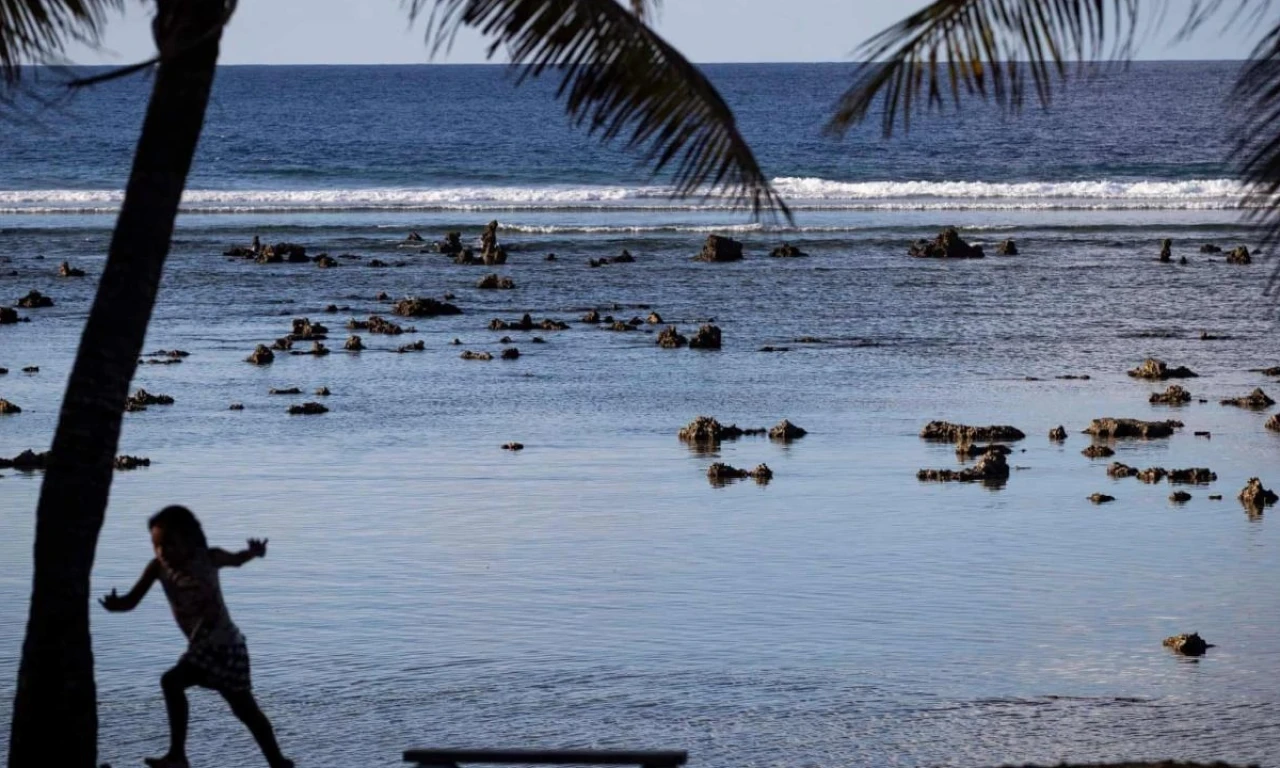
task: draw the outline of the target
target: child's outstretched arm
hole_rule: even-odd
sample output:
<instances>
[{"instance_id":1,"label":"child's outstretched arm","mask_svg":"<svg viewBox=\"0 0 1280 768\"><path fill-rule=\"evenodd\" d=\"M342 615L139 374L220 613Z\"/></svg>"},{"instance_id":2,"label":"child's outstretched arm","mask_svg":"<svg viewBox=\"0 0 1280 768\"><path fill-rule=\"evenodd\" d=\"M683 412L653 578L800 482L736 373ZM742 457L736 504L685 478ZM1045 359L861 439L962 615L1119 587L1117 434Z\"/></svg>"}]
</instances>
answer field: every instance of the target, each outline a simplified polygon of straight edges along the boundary
<instances>
[{"instance_id":1,"label":"child's outstretched arm","mask_svg":"<svg viewBox=\"0 0 1280 768\"><path fill-rule=\"evenodd\" d=\"M107 610L113 612L121 612L133 610L143 599L158 576L158 562L153 559L147 565L135 586L125 596L119 596L115 589L98 601Z\"/></svg>"},{"instance_id":2,"label":"child's outstretched arm","mask_svg":"<svg viewBox=\"0 0 1280 768\"><path fill-rule=\"evenodd\" d=\"M211 548L209 551L212 562L217 567L239 567L255 558L265 557L268 539L248 539L248 547L244 550L234 553L218 548Z\"/></svg>"}]
</instances>

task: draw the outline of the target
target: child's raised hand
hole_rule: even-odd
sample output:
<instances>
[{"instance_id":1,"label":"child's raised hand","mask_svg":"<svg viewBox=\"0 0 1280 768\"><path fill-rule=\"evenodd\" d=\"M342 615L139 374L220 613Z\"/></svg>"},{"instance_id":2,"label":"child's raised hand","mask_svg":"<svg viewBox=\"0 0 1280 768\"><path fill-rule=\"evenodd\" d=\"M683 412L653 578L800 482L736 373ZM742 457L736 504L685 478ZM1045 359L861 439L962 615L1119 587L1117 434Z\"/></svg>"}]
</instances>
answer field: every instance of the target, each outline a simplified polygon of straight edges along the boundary
<instances>
[{"instance_id":1,"label":"child's raised hand","mask_svg":"<svg viewBox=\"0 0 1280 768\"><path fill-rule=\"evenodd\" d=\"M107 610L111 612L119 612L127 610L127 603L125 599L117 594L117 592L114 588L109 594L99 599L100 604Z\"/></svg>"},{"instance_id":2,"label":"child's raised hand","mask_svg":"<svg viewBox=\"0 0 1280 768\"><path fill-rule=\"evenodd\" d=\"M251 555L255 557L262 558L266 555L268 539L247 539L248 550Z\"/></svg>"}]
</instances>

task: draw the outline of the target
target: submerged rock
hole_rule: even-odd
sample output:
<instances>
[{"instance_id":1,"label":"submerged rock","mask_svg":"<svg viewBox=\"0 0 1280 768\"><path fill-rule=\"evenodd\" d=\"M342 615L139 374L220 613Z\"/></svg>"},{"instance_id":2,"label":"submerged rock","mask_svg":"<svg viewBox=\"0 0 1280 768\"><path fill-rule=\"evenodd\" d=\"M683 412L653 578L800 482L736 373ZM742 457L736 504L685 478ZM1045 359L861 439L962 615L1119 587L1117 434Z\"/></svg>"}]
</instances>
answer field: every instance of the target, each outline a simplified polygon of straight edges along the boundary
<instances>
[{"instance_id":1,"label":"submerged rock","mask_svg":"<svg viewBox=\"0 0 1280 768\"><path fill-rule=\"evenodd\" d=\"M460 233L455 231L446 233L445 238L435 244L435 250L439 253L452 256L462 252L464 248L461 241L461 237Z\"/></svg>"},{"instance_id":2,"label":"submerged rock","mask_svg":"<svg viewBox=\"0 0 1280 768\"><path fill-rule=\"evenodd\" d=\"M1172 241L1169 239L1164 239L1161 244L1161 248L1159 256L1159 262L1170 262L1172 259Z\"/></svg>"},{"instance_id":3,"label":"submerged rock","mask_svg":"<svg viewBox=\"0 0 1280 768\"><path fill-rule=\"evenodd\" d=\"M1176 491L1169 496L1169 500L1174 503L1183 504L1193 499L1192 495L1185 491Z\"/></svg>"},{"instance_id":4,"label":"submerged rock","mask_svg":"<svg viewBox=\"0 0 1280 768\"><path fill-rule=\"evenodd\" d=\"M314 259L317 267L326 269L329 268L334 268L339 266L339 262L335 259L326 254L321 254Z\"/></svg>"},{"instance_id":5,"label":"submerged rock","mask_svg":"<svg viewBox=\"0 0 1280 768\"><path fill-rule=\"evenodd\" d=\"M1064 426L1060 425L1049 431L1049 440L1056 442L1061 442L1067 440L1067 433Z\"/></svg>"},{"instance_id":6,"label":"submerged rock","mask_svg":"<svg viewBox=\"0 0 1280 768\"><path fill-rule=\"evenodd\" d=\"M1232 249L1226 257L1226 263L1233 264L1246 265L1251 264L1252 259L1249 249L1243 245Z\"/></svg>"},{"instance_id":7,"label":"submerged rock","mask_svg":"<svg viewBox=\"0 0 1280 768\"><path fill-rule=\"evenodd\" d=\"M708 324L702 325L689 341L689 347L699 349L721 349L722 343L722 336L721 331L717 326Z\"/></svg>"},{"instance_id":8,"label":"submerged rock","mask_svg":"<svg viewBox=\"0 0 1280 768\"><path fill-rule=\"evenodd\" d=\"M501 276L495 273L491 273L483 277L477 284L477 289L492 290L510 290L516 287L513 279L506 276Z\"/></svg>"},{"instance_id":9,"label":"submerged rock","mask_svg":"<svg viewBox=\"0 0 1280 768\"><path fill-rule=\"evenodd\" d=\"M1217 475L1208 468L1188 468L1170 470L1168 477L1168 481L1172 484L1208 484L1217 480Z\"/></svg>"},{"instance_id":10,"label":"submerged rock","mask_svg":"<svg viewBox=\"0 0 1280 768\"><path fill-rule=\"evenodd\" d=\"M344 350L355 352L363 351L366 347L363 345L362 338L358 335L351 335L344 344Z\"/></svg>"},{"instance_id":11,"label":"submerged rock","mask_svg":"<svg viewBox=\"0 0 1280 768\"><path fill-rule=\"evenodd\" d=\"M239 403L232 403L229 407L229 411L243 411L245 408L243 404Z\"/></svg>"},{"instance_id":12,"label":"submerged rock","mask_svg":"<svg viewBox=\"0 0 1280 768\"><path fill-rule=\"evenodd\" d=\"M1093 459L1110 457L1114 455L1115 451L1107 446L1093 444L1084 449L1082 453L1085 457Z\"/></svg>"},{"instance_id":13,"label":"submerged rock","mask_svg":"<svg viewBox=\"0 0 1280 768\"><path fill-rule=\"evenodd\" d=\"M1148 358L1140 366L1127 372L1130 377L1152 380L1160 380L1190 378L1195 378L1199 375L1185 367L1169 368L1165 362L1154 358Z\"/></svg>"},{"instance_id":14,"label":"submerged rock","mask_svg":"<svg viewBox=\"0 0 1280 768\"><path fill-rule=\"evenodd\" d=\"M1114 462L1107 468L1107 474L1111 477L1121 479L1135 476L1140 472L1135 468L1124 464L1120 462Z\"/></svg>"},{"instance_id":15,"label":"submerged rock","mask_svg":"<svg viewBox=\"0 0 1280 768\"><path fill-rule=\"evenodd\" d=\"M627 249L623 249L621 253L617 256L612 258L610 262L615 264L624 263L635 263L635 258Z\"/></svg>"},{"instance_id":16,"label":"submerged rock","mask_svg":"<svg viewBox=\"0 0 1280 768\"><path fill-rule=\"evenodd\" d=\"M292 387L288 388L271 388L268 392L269 395L298 395L302 394L301 389L297 387Z\"/></svg>"},{"instance_id":17,"label":"submerged rock","mask_svg":"<svg viewBox=\"0 0 1280 768\"><path fill-rule=\"evenodd\" d=\"M686 346L688 342L687 338L680 334L675 326L667 326L658 334L656 343L663 348L672 349Z\"/></svg>"},{"instance_id":18,"label":"submerged rock","mask_svg":"<svg viewBox=\"0 0 1280 768\"><path fill-rule=\"evenodd\" d=\"M992 450L982 455L972 468L958 471L921 469L917 474L918 479L924 481L957 482L980 482L998 485L1007 480L1010 470L1004 455L998 451Z\"/></svg>"},{"instance_id":19,"label":"submerged rock","mask_svg":"<svg viewBox=\"0 0 1280 768\"><path fill-rule=\"evenodd\" d=\"M0 415L13 415L21 413L22 409L16 404L10 401L4 399L0 399Z\"/></svg>"},{"instance_id":20,"label":"submerged rock","mask_svg":"<svg viewBox=\"0 0 1280 768\"><path fill-rule=\"evenodd\" d=\"M1224 399L1219 402L1223 405L1227 405L1250 409L1265 409L1275 404L1274 400L1267 396L1265 392L1259 388L1255 388L1250 394L1242 397L1231 399Z\"/></svg>"},{"instance_id":21,"label":"submerged rock","mask_svg":"<svg viewBox=\"0 0 1280 768\"><path fill-rule=\"evenodd\" d=\"M275 357L273 351L265 345L259 344L247 359L247 362L257 365L264 365L272 363Z\"/></svg>"},{"instance_id":22,"label":"submerged rock","mask_svg":"<svg viewBox=\"0 0 1280 768\"><path fill-rule=\"evenodd\" d=\"M807 434L806 430L784 419L770 429L768 434L770 439L777 441L789 442L803 437Z\"/></svg>"},{"instance_id":23,"label":"submerged rock","mask_svg":"<svg viewBox=\"0 0 1280 768\"><path fill-rule=\"evenodd\" d=\"M49 451L37 453L29 449L10 459L0 458L0 469L12 468L20 471L29 472L46 469L50 455Z\"/></svg>"},{"instance_id":24,"label":"submerged rock","mask_svg":"<svg viewBox=\"0 0 1280 768\"><path fill-rule=\"evenodd\" d=\"M646 323L653 325L660 325L664 323L663 319L655 310L646 317Z\"/></svg>"},{"instance_id":25,"label":"submerged rock","mask_svg":"<svg viewBox=\"0 0 1280 768\"><path fill-rule=\"evenodd\" d=\"M775 248L770 252L770 256L776 258L793 258L809 256L797 247L785 242L783 244Z\"/></svg>"},{"instance_id":26,"label":"submerged rock","mask_svg":"<svg viewBox=\"0 0 1280 768\"><path fill-rule=\"evenodd\" d=\"M425 342L421 339L414 342L402 345L397 348L396 352L400 354L425 351Z\"/></svg>"},{"instance_id":27,"label":"submerged rock","mask_svg":"<svg viewBox=\"0 0 1280 768\"><path fill-rule=\"evenodd\" d=\"M370 334L389 335L400 335L406 332L405 328L378 315L372 315L364 322L353 320L348 323L348 328L367 330Z\"/></svg>"},{"instance_id":28,"label":"submerged rock","mask_svg":"<svg viewBox=\"0 0 1280 768\"><path fill-rule=\"evenodd\" d=\"M475 351L467 350L461 353L460 358L464 360L480 360L485 361L492 360L493 358L492 354L486 351L475 352Z\"/></svg>"},{"instance_id":29,"label":"submerged rock","mask_svg":"<svg viewBox=\"0 0 1280 768\"><path fill-rule=\"evenodd\" d=\"M62 261L58 270L58 276L67 278L80 277L84 277L85 273L84 270L72 267L67 261Z\"/></svg>"},{"instance_id":30,"label":"submerged rock","mask_svg":"<svg viewBox=\"0 0 1280 768\"><path fill-rule=\"evenodd\" d=\"M49 297L42 294L37 290L31 290L26 296L19 299L16 305L20 308L28 309L47 308L55 306L53 300Z\"/></svg>"},{"instance_id":31,"label":"submerged rock","mask_svg":"<svg viewBox=\"0 0 1280 768\"><path fill-rule=\"evenodd\" d=\"M1018 255L1018 249L1015 241L1011 239L1006 239L997 245L996 250L997 254L1001 255L1012 256Z\"/></svg>"},{"instance_id":32,"label":"submerged rock","mask_svg":"<svg viewBox=\"0 0 1280 768\"><path fill-rule=\"evenodd\" d=\"M724 426L713 417L705 416L698 416L678 432L679 439L686 442L702 444L713 444L742 437L747 431L732 425Z\"/></svg>"},{"instance_id":33,"label":"submerged rock","mask_svg":"<svg viewBox=\"0 0 1280 768\"><path fill-rule=\"evenodd\" d=\"M137 391L126 399L126 405L136 408L143 408L154 405L173 405L175 401L173 397L166 395L154 395L148 392L144 389L139 388Z\"/></svg>"},{"instance_id":34,"label":"submerged rock","mask_svg":"<svg viewBox=\"0 0 1280 768\"><path fill-rule=\"evenodd\" d=\"M909 248L909 255L918 258L983 258L985 254L980 246L971 246L961 238L956 228L949 227L943 230L934 240L918 240Z\"/></svg>"},{"instance_id":35,"label":"submerged rock","mask_svg":"<svg viewBox=\"0 0 1280 768\"><path fill-rule=\"evenodd\" d=\"M1280 414L1276 414L1271 416L1265 424L1266 429L1280 432Z\"/></svg>"},{"instance_id":36,"label":"submerged rock","mask_svg":"<svg viewBox=\"0 0 1280 768\"><path fill-rule=\"evenodd\" d=\"M1208 648L1216 647L1206 642L1196 633L1182 634L1169 637L1163 640L1162 645L1179 654L1189 656L1203 656Z\"/></svg>"},{"instance_id":37,"label":"submerged rock","mask_svg":"<svg viewBox=\"0 0 1280 768\"><path fill-rule=\"evenodd\" d=\"M329 412L328 408L320 403L312 402L306 402L302 404L290 406L287 412L291 415L319 415Z\"/></svg>"},{"instance_id":38,"label":"submerged rock","mask_svg":"<svg viewBox=\"0 0 1280 768\"><path fill-rule=\"evenodd\" d=\"M707 238L701 251L695 258L696 261L705 262L729 262L743 259L743 245L739 242L727 237L711 234Z\"/></svg>"},{"instance_id":39,"label":"submerged rock","mask_svg":"<svg viewBox=\"0 0 1280 768\"><path fill-rule=\"evenodd\" d=\"M1211 254L1220 253L1222 250L1218 245L1206 243L1200 247L1200 253Z\"/></svg>"},{"instance_id":40,"label":"submerged rock","mask_svg":"<svg viewBox=\"0 0 1280 768\"><path fill-rule=\"evenodd\" d=\"M422 235L416 231L411 231L407 237L405 238L405 242L413 243L417 243L424 242L424 239Z\"/></svg>"},{"instance_id":41,"label":"submerged rock","mask_svg":"<svg viewBox=\"0 0 1280 768\"><path fill-rule=\"evenodd\" d=\"M1112 496L1100 493L1093 493L1088 500L1095 504L1100 504L1114 502L1115 498Z\"/></svg>"},{"instance_id":42,"label":"submerged rock","mask_svg":"<svg viewBox=\"0 0 1280 768\"><path fill-rule=\"evenodd\" d=\"M506 349L502 350L500 357L504 360L515 360L519 358L521 354L518 349L519 348L511 347Z\"/></svg>"},{"instance_id":43,"label":"submerged rock","mask_svg":"<svg viewBox=\"0 0 1280 768\"><path fill-rule=\"evenodd\" d=\"M1192 398L1191 394L1185 389L1179 385L1170 385L1164 393L1153 393L1148 400L1152 404L1180 405L1190 402Z\"/></svg>"},{"instance_id":44,"label":"submerged rock","mask_svg":"<svg viewBox=\"0 0 1280 768\"><path fill-rule=\"evenodd\" d=\"M1130 438L1150 439L1168 437L1177 429L1183 426L1183 422L1172 420L1150 422L1127 418L1106 418L1094 419L1084 433L1103 439Z\"/></svg>"},{"instance_id":45,"label":"submerged rock","mask_svg":"<svg viewBox=\"0 0 1280 768\"><path fill-rule=\"evenodd\" d=\"M463 314L461 309L452 304L429 298L406 298L395 303L393 307L393 313L400 316L411 317L427 317Z\"/></svg>"},{"instance_id":46,"label":"submerged rock","mask_svg":"<svg viewBox=\"0 0 1280 768\"><path fill-rule=\"evenodd\" d=\"M519 451L524 449L524 445L521 443L512 441L514 442L509 442L501 446L503 450L515 451Z\"/></svg>"},{"instance_id":47,"label":"submerged rock","mask_svg":"<svg viewBox=\"0 0 1280 768\"><path fill-rule=\"evenodd\" d=\"M974 458L981 456L988 452L995 451L1007 456L1012 453L1012 449L1006 445L995 443L984 445L977 445L969 443L958 443L955 450L958 458L962 460Z\"/></svg>"},{"instance_id":48,"label":"submerged rock","mask_svg":"<svg viewBox=\"0 0 1280 768\"><path fill-rule=\"evenodd\" d=\"M119 455L114 461L114 469L122 471L128 471L150 466L152 461L148 458L125 455Z\"/></svg>"},{"instance_id":49,"label":"submerged rock","mask_svg":"<svg viewBox=\"0 0 1280 768\"><path fill-rule=\"evenodd\" d=\"M1158 467L1151 467L1137 473L1136 477L1139 481L1149 484L1155 484L1160 482L1167 476L1168 472L1164 468Z\"/></svg>"},{"instance_id":50,"label":"submerged rock","mask_svg":"<svg viewBox=\"0 0 1280 768\"><path fill-rule=\"evenodd\" d=\"M580 321L586 324L599 324L601 320L599 313L593 309L584 314Z\"/></svg>"},{"instance_id":51,"label":"submerged rock","mask_svg":"<svg viewBox=\"0 0 1280 768\"><path fill-rule=\"evenodd\" d=\"M297 350L292 350L289 354L297 356L327 356L331 352L321 341L313 341L311 349L305 351Z\"/></svg>"},{"instance_id":52,"label":"submerged rock","mask_svg":"<svg viewBox=\"0 0 1280 768\"><path fill-rule=\"evenodd\" d=\"M979 427L935 421L926 425L920 433L922 439L961 443L994 442L1006 442L1025 439L1025 433L1011 426L998 425Z\"/></svg>"},{"instance_id":53,"label":"submerged rock","mask_svg":"<svg viewBox=\"0 0 1280 768\"><path fill-rule=\"evenodd\" d=\"M292 341L319 340L327 339L328 328L322 324L318 323L313 323L307 318L296 318L292 320L292 331L288 338Z\"/></svg>"},{"instance_id":54,"label":"submerged rock","mask_svg":"<svg viewBox=\"0 0 1280 768\"><path fill-rule=\"evenodd\" d=\"M24 320L22 319L14 308L0 306L0 325L16 324Z\"/></svg>"},{"instance_id":55,"label":"submerged rock","mask_svg":"<svg viewBox=\"0 0 1280 768\"><path fill-rule=\"evenodd\" d=\"M1280 498L1272 491L1263 487L1260 479L1255 477L1250 479L1238 496L1239 501L1247 508L1256 512L1260 511L1266 506L1274 505Z\"/></svg>"}]
</instances>

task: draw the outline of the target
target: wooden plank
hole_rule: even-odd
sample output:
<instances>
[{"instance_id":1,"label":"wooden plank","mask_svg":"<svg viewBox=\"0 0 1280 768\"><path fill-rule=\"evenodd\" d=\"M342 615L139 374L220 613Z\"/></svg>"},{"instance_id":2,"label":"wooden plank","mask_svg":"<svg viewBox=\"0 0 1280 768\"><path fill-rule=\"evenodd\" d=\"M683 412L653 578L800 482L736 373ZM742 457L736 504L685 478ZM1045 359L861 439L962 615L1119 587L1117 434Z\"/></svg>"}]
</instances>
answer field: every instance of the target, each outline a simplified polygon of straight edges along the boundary
<instances>
[{"instance_id":1,"label":"wooden plank","mask_svg":"<svg viewBox=\"0 0 1280 768\"><path fill-rule=\"evenodd\" d=\"M647 768L672 768L686 764L688 755L686 751L567 750L491 749L458 750L454 749L418 749L406 751L403 756L404 762L442 768L468 763L546 765L632 765Z\"/></svg>"}]
</instances>

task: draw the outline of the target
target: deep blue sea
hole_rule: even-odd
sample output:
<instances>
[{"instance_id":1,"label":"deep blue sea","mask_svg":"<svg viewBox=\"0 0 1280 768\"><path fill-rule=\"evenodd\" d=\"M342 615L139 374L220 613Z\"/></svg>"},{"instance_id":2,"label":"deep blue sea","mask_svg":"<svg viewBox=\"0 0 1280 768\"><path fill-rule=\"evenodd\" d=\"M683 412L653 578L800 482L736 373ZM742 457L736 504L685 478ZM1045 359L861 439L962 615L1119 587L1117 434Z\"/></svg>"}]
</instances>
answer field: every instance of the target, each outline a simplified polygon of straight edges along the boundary
<instances>
[{"instance_id":1,"label":"deep blue sea","mask_svg":"<svg viewBox=\"0 0 1280 768\"><path fill-rule=\"evenodd\" d=\"M716 195L679 202L630 155L568 124L550 81L515 86L502 67L238 67L221 69L146 347L189 351L181 365L140 365L135 384L177 401L126 416L121 452L152 458L152 467L118 475L94 570L94 591L128 588L151 555L145 518L168 502L192 506L215 544L234 549L248 536L270 538L269 557L223 576L227 602L249 640L257 694L299 766L393 766L410 746L688 748L693 766L947 766L1169 757L1280 764L1280 511L1249 515L1234 498L1251 476L1280 486L1280 433L1263 428L1269 414L1218 403L1278 383L1254 370L1280 364L1271 260L1240 204L1231 143L1233 63L1186 62L1101 69L1015 117L981 104L914 118L910 132L885 139L875 124L834 140L821 127L852 72L845 64L708 66L795 220L754 219ZM38 289L56 303L0 330L0 395L24 409L0 420L0 457L49 445L66 377L101 269L150 84L144 79L110 83L45 106L28 99L0 125L0 305ZM166 729L158 679L184 646L158 590L134 614L93 613L103 761L122 767L164 750ZM34 510L42 476L1 471L0 489L0 718L7 721L27 607ZM1022 428L1004 488L917 482L917 469L960 467L952 448L917 437L931 419ZM192 765L255 765L253 742L215 696L194 691ZM366 352L342 352L348 319L390 314L389 298L452 296L462 315L400 321L414 329L396 338L363 333ZM810 432L787 446L750 436L701 454L680 443L676 431L700 413L755 428L787 418ZM624 320L655 312L687 334L711 320L724 331L721 351L659 349L654 325L617 333L578 321L591 308ZM1088 421L1105 415L1186 422L1171 439L1115 442L1113 458L1085 459ZM511 257L504 267L463 266L404 240L414 230L432 241L455 229L471 244L491 219ZM270 367L243 361L303 316L330 326L329 357L278 355ZM1211 467L1220 479L1174 505L1171 486L1108 478L1110 460L1141 467ZM1125 376L1148 355L1196 370L1191 404L1173 408L1147 403L1163 387ZM344 258L332 269L224 258L256 235ZM908 244L951 224L989 253L982 261L909 259ZM740 238L747 258L727 265L692 262L708 232ZM711 462L773 468L771 484L707 482ZM1218 645L1200 660L1172 656L1160 640L1194 630ZM564 331L489 330L524 313L568 322ZM1203 243L1254 250L1248 267L1199 251ZM476 281L492 270L514 279L515 290L478 290ZM288 405L323 399L326 415L288 416ZM803 248L808 258L768 258L783 240ZM89 273L82 280L55 276L64 259ZM1162 238L1172 239L1174 264L1156 262ZM636 262L587 266L628 249ZM460 360L461 350L491 351L494 361ZM1019 256L994 255L1003 239L1017 240ZM1071 435L1063 445L1047 440L1057 424ZM418 339L425 351L393 354Z\"/></svg>"}]
</instances>

